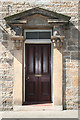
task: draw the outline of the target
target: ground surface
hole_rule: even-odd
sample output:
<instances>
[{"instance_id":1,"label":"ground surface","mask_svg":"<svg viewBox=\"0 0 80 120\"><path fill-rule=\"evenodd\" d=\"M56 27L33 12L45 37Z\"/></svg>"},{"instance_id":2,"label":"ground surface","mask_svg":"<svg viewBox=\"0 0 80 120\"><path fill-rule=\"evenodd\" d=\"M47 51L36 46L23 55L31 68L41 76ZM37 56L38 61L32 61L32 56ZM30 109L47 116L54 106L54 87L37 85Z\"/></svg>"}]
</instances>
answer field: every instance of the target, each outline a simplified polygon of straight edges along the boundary
<instances>
[{"instance_id":1,"label":"ground surface","mask_svg":"<svg viewBox=\"0 0 80 120\"><path fill-rule=\"evenodd\" d=\"M62 111L7 111L3 112L5 111L1 112L0 113L0 118L78 118L78 111L76 110L72 111L74 110L69 111L71 110L66 110Z\"/></svg>"}]
</instances>

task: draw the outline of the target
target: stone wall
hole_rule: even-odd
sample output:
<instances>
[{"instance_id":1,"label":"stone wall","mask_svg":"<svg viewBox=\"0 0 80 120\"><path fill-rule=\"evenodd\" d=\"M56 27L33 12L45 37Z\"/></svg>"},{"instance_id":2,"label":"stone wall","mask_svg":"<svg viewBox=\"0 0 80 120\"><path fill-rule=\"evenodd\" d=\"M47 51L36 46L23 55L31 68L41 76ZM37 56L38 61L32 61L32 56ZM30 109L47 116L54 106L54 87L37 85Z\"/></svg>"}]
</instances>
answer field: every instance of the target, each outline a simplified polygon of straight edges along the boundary
<instances>
[{"instance_id":1,"label":"stone wall","mask_svg":"<svg viewBox=\"0 0 80 120\"><path fill-rule=\"evenodd\" d=\"M41 1L32 0L32 2L28 0L29 1L23 2L14 2L10 1L6 2L0 2L0 25L1 23L0 32L0 88L1 94L0 99L1 97L0 105L0 109L3 110L11 110L13 106L13 95L14 77L14 55L13 44L10 40L8 33L7 34L8 28L6 28L6 23L4 19L4 17L14 14L30 9L34 7L42 7L42 8L57 12L66 15L71 16L71 18L70 22L68 26L66 26L64 43L63 48L63 101L64 109L77 109L78 107L78 1L73 0L67 1L69 0L62 1L64 0L50 0L45 2L41 0ZM4 26L4 30L3 28Z\"/></svg>"},{"instance_id":2,"label":"stone wall","mask_svg":"<svg viewBox=\"0 0 80 120\"><path fill-rule=\"evenodd\" d=\"M1 100L0 98L0 110L11 110L13 105L13 83L14 73L13 68L14 70L14 63L13 65L14 61L13 52L11 43L8 32L6 30L4 26L5 26L4 20L3 17L3 12L2 7L3 3L0 2L0 7L1 11L0 16L0 94L1 92L0 96Z\"/></svg>"}]
</instances>

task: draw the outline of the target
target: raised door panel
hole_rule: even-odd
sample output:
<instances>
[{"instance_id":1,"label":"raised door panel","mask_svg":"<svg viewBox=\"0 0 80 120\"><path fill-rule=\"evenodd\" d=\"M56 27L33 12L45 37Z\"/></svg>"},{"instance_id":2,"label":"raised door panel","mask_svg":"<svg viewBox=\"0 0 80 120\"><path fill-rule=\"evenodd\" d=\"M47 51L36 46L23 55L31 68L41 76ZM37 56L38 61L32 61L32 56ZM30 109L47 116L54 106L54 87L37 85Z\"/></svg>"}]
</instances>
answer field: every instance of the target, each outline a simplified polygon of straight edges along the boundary
<instances>
[{"instance_id":1,"label":"raised door panel","mask_svg":"<svg viewBox=\"0 0 80 120\"><path fill-rule=\"evenodd\" d=\"M29 76L26 80L26 101L37 101L37 86L38 88L37 83L37 78L36 78Z\"/></svg>"},{"instance_id":2,"label":"raised door panel","mask_svg":"<svg viewBox=\"0 0 80 120\"><path fill-rule=\"evenodd\" d=\"M50 77L48 76L43 76L39 78L39 91L40 89L39 93L39 97L40 101L50 101L51 97L50 92L51 94L50 81Z\"/></svg>"},{"instance_id":3,"label":"raised door panel","mask_svg":"<svg viewBox=\"0 0 80 120\"><path fill-rule=\"evenodd\" d=\"M43 72L42 70L43 73L41 74L48 74L49 72L49 47L45 46L43 48L43 63L42 61L43 67Z\"/></svg>"},{"instance_id":4,"label":"raised door panel","mask_svg":"<svg viewBox=\"0 0 80 120\"><path fill-rule=\"evenodd\" d=\"M35 47L31 45L26 45L26 47L25 52L26 50L25 55L25 63L26 71L25 72L27 73L24 73L29 75L30 74L34 74L35 72Z\"/></svg>"}]
</instances>

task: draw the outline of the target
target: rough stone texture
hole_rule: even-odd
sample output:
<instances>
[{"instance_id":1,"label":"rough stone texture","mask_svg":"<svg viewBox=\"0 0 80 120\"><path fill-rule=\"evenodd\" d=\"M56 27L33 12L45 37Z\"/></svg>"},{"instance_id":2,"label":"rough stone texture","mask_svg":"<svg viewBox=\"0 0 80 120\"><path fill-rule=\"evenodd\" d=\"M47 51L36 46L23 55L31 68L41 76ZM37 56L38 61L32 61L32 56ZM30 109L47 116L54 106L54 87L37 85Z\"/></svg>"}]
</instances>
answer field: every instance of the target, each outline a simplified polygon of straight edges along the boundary
<instances>
[{"instance_id":1,"label":"rough stone texture","mask_svg":"<svg viewBox=\"0 0 80 120\"><path fill-rule=\"evenodd\" d=\"M34 7L41 7L48 10L55 11L59 13L61 13L65 15L71 16L71 19L69 25L70 26L66 26L65 31L65 37L63 47L63 101L64 109L77 109L78 107L78 67L79 69L78 60L78 5L79 5L77 0L73 0L67 1L69 0L50 0L45 2L44 0L34 1L36 0L29 1L29 0L25 2L11 2L13 1L5 2L0 2L0 24L3 25L6 29L7 31L5 20L3 18L10 15L14 14L30 9ZM2 29L2 26L0 29L0 94L1 92L0 99L0 110L11 110L13 106L13 94L14 76L14 58L13 43L10 41L8 33L6 33L6 31Z\"/></svg>"}]
</instances>

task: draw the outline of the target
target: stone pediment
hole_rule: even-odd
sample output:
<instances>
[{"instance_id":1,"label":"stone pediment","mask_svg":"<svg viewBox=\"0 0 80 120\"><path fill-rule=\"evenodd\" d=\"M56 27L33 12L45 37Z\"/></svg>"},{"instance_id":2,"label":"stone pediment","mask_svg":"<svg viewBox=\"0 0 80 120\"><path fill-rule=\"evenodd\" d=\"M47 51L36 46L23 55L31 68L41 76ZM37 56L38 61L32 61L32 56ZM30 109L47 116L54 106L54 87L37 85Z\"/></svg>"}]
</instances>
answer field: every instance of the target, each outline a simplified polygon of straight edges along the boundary
<instances>
[{"instance_id":1,"label":"stone pediment","mask_svg":"<svg viewBox=\"0 0 80 120\"><path fill-rule=\"evenodd\" d=\"M37 7L36 8L30 9L26 11L16 14L3 18L6 20L7 24L12 25L10 26L12 30L13 31L11 40L13 40L17 49L19 49L22 45L22 44L25 40L27 38L24 38L22 30L26 30L24 29L28 28L26 29L31 28L40 28L38 29L43 28L49 28L51 29L52 27L53 31L53 35L51 39L54 44L54 47L59 46L61 47L63 44L63 37L64 39L63 32L63 26L62 28L63 24L64 24L69 22L70 18L71 17L67 16L51 11L41 8ZM60 39L58 40L55 39ZM13 34L14 32L14 36Z\"/></svg>"},{"instance_id":2,"label":"stone pediment","mask_svg":"<svg viewBox=\"0 0 80 120\"><path fill-rule=\"evenodd\" d=\"M48 21L48 23L59 22L68 22L70 19L70 17L65 15L61 14L51 11L49 11L49 10L37 7L32 9L31 9L18 13L4 18L7 22L15 24L14 23L20 24L24 24L27 23L27 19L26 21L25 18L33 16L38 15L42 16L47 17Z\"/></svg>"}]
</instances>

